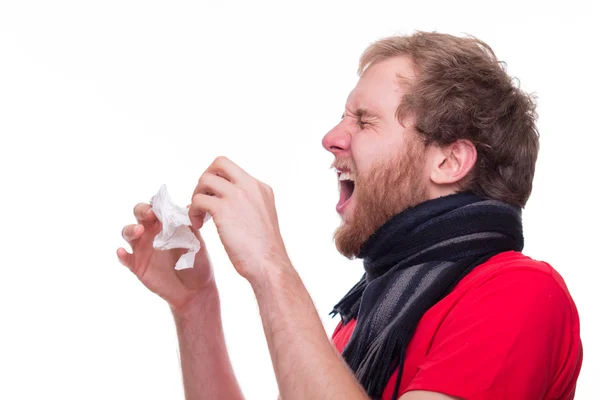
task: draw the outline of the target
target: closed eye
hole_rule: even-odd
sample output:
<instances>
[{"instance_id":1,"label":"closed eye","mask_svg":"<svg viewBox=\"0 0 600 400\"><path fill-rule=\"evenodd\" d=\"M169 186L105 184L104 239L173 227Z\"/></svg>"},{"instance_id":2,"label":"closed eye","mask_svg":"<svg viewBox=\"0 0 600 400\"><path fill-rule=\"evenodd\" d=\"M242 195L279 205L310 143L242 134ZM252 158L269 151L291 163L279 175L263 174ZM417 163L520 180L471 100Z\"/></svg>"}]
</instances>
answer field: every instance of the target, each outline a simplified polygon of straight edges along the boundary
<instances>
[{"instance_id":1,"label":"closed eye","mask_svg":"<svg viewBox=\"0 0 600 400\"><path fill-rule=\"evenodd\" d=\"M363 128L365 125L369 125L369 122L367 122L363 120L360 118L359 119L358 117L357 122L359 126L359 127ZM346 113L344 113L343 115L342 113L341 120L342 120L346 117Z\"/></svg>"}]
</instances>

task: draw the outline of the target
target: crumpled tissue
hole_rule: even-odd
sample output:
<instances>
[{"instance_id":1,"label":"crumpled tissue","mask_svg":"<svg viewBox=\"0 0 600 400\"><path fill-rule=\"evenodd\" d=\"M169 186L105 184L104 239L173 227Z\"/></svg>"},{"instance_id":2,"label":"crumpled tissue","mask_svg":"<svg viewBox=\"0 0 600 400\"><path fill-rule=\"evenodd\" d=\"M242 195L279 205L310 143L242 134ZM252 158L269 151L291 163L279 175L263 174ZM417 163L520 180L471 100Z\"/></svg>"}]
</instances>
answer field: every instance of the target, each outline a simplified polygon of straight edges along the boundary
<instances>
[{"instance_id":1,"label":"crumpled tissue","mask_svg":"<svg viewBox=\"0 0 600 400\"><path fill-rule=\"evenodd\" d=\"M152 197L150 202L153 211L162 225L162 229L155 238L153 244L154 248L160 250L166 250L178 248L188 250L188 252L182 255L176 263L175 268L177 270L192 268L194 264L195 255L200 249L200 242L189 227L192 225L188 213L188 209L174 204L167 190L166 185L162 185L156 195ZM205 221L211 217L207 214Z\"/></svg>"}]
</instances>

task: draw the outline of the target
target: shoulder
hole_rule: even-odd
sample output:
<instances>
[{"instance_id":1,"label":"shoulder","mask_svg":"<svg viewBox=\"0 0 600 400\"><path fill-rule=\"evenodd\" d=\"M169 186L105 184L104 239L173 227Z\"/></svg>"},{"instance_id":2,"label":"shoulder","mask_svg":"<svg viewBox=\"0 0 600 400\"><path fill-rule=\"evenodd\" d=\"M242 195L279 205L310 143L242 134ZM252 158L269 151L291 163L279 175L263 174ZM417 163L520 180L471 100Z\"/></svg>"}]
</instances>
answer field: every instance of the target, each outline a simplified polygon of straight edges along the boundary
<instances>
[{"instance_id":1,"label":"shoulder","mask_svg":"<svg viewBox=\"0 0 600 400\"><path fill-rule=\"evenodd\" d=\"M454 291L467 293L473 290L484 289L500 288L509 283L515 286L507 288L512 292L520 289L538 293L542 292L559 296L568 303L572 305L572 300L566 284L558 272L547 262L535 260L519 252L510 251L498 254L480 265L462 279L456 287Z\"/></svg>"},{"instance_id":2,"label":"shoulder","mask_svg":"<svg viewBox=\"0 0 600 400\"><path fill-rule=\"evenodd\" d=\"M491 312L510 314L514 325L521 321L549 324L568 323L579 329L579 321L575 305L563 279L557 271L548 263L532 259L518 252L506 252L497 255L477 267L462 280L452 292L455 298L454 313L468 312L471 316L475 312L487 314Z\"/></svg>"},{"instance_id":3,"label":"shoulder","mask_svg":"<svg viewBox=\"0 0 600 400\"><path fill-rule=\"evenodd\" d=\"M431 390L461 397L494 399L499 398L525 399L540 393L568 390L573 386L573 378L581 363L581 346L577 311L565 284L561 277L549 264L534 260L518 252L501 253L477 267L460 282L449 296L449 303L431 341L428 353L419 367L419 372L409 387L413 390Z\"/></svg>"},{"instance_id":4,"label":"shoulder","mask_svg":"<svg viewBox=\"0 0 600 400\"><path fill-rule=\"evenodd\" d=\"M469 274L465 278L465 280L481 277L487 277L494 276L506 273L512 273L522 271L538 272L543 274L554 275L556 272L552 266L546 262L533 259L519 252L513 251L506 251L492 257L477 267Z\"/></svg>"}]
</instances>

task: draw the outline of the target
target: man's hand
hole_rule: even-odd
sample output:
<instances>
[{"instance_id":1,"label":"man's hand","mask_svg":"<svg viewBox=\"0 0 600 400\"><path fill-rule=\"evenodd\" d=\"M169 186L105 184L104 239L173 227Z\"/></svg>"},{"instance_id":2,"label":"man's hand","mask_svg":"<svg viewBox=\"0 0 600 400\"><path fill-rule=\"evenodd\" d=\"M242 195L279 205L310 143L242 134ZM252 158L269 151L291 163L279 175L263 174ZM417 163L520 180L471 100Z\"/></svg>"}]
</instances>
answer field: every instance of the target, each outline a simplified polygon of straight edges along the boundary
<instances>
[{"instance_id":1,"label":"man's hand","mask_svg":"<svg viewBox=\"0 0 600 400\"><path fill-rule=\"evenodd\" d=\"M224 157L218 157L208 168L200 178L193 195L189 215L194 228L198 229L202 226L204 217L207 212L212 216L225 249L233 265L242 276L248 279L258 276L267 265L289 261L280 232L272 189L267 185L255 179L231 161Z\"/></svg>"},{"instance_id":2,"label":"man's hand","mask_svg":"<svg viewBox=\"0 0 600 400\"><path fill-rule=\"evenodd\" d=\"M252 177L231 161L223 157L218 157L200 178L193 196L189 214L194 228L201 228L206 212L212 215L221 240L230 259L237 271L251 283L258 302L264 329L281 395L285 399L341 398L350 399L367 399L366 395L328 339L312 301L287 255L280 232L272 191L270 187Z\"/></svg>"},{"instance_id":3,"label":"man's hand","mask_svg":"<svg viewBox=\"0 0 600 400\"><path fill-rule=\"evenodd\" d=\"M118 259L125 265L152 291L159 295L169 303L173 312L178 335L185 396L189 400L212 399L223 399L242 400L243 396L236 379L227 353L222 326L219 297L206 247L198 231L191 229L201 243L201 250L196 254L193 268L178 271L174 269L177 260L187 250L179 249L160 251L153 248L154 237L161 231L162 226L148 204L138 204L133 210L138 223L126 226L123 230L123 237L131 245L133 252L129 254L123 247L117 250Z\"/></svg>"},{"instance_id":4,"label":"man's hand","mask_svg":"<svg viewBox=\"0 0 600 400\"><path fill-rule=\"evenodd\" d=\"M175 264L180 256L187 251L183 249L174 249L165 251L155 250L153 246L154 237L162 230L162 225L152 210L150 204L137 204L134 209L134 214L137 220L137 224L125 226L122 231L122 236L130 245L133 251L129 253L123 248L117 249L117 255L121 263L129 268L145 286L168 302L175 312L182 309L199 293L206 287L214 284L214 278L211 263L204 243L198 231L192 230L200 241L201 247L195 258L194 268L178 271L174 269Z\"/></svg>"}]
</instances>

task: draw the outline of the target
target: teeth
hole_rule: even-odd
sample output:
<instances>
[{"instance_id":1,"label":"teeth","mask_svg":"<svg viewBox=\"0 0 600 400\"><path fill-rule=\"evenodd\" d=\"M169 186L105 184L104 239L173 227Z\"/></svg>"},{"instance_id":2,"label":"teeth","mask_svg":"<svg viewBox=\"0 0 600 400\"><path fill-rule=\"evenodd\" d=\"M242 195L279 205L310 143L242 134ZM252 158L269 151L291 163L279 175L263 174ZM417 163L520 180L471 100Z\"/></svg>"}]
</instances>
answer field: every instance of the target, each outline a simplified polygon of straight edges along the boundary
<instances>
[{"instance_id":1,"label":"teeth","mask_svg":"<svg viewBox=\"0 0 600 400\"><path fill-rule=\"evenodd\" d=\"M353 175L347 172L341 172L339 176L339 180L341 181L346 180L354 181L354 179Z\"/></svg>"}]
</instances>

